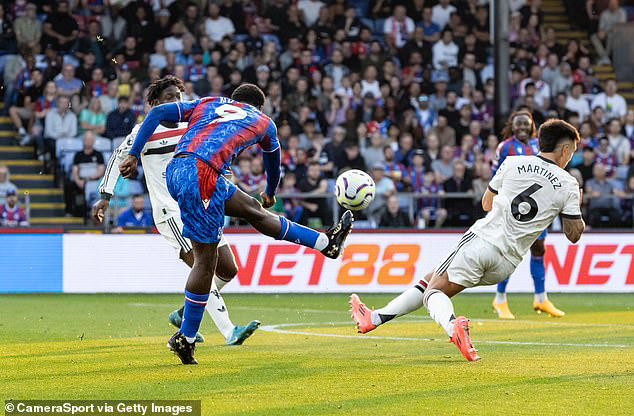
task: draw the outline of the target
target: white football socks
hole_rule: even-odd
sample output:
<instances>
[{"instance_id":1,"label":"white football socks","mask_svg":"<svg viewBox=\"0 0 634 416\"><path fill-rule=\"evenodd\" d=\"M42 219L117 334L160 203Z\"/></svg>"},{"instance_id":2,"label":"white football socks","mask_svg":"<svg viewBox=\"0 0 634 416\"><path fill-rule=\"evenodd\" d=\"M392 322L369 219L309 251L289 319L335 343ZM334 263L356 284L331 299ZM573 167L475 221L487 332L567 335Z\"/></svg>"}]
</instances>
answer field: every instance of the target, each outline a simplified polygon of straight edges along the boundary
<instances>
[{"instance_id":1,"label":"white football socks","mask_svg":"<svg viewBox=\"0 0 634 416\"><path fill-rule=\"evenodd\" d=\"M327 247L329 243L329 240L325 233L319 233L319 235L316 242L315 243L314 249L320 251L321 251Z\"/></svg>"},{"instance_id":2,"label":"white football socks","mask_svg":"<svg viewBox=\"0 0 634 416\"><path fill-rule=\"evenodd\" d=\"M384 307L378 310L372 311L371 318L373 324L377 326L392 319L412 312L420 308L423 304L423 292L416 287L411 287L397 297L392 300Z\"/></svg>"},{"instance_id":3,"label":"white football socks","mask_svg":"<svg viewBox=\"0 0 634 416\"><path fill-rule=\"evenodd\" d=\"M536 293L534 294L534 298L537 302L541 303L547 300L548 298L546 292L541 292L543 293Z\"/></svg>"},{"instance_id":4,"label":"white football socks","mask_svg":"<svg viewBox=\"0 0 634 416\"><path fill-rule=\"evenodd\" d=\"M449 297L437 289L426 290L425 297L425 305L427 308L432 319L433 319L445 330L449 337L452 337L453 333L453 321L455 318L453 305Z\"/></svg>"},{"instance_id":5,"label":"white football socks","mask_svg":"<svg viewBox=\"0 0 634 416\"><path fill-rule=\"evenodd\" d=\"M206 307L207 312L209 313L214 323L218 329L226 339L231 337L235 326L230 319L223 299L219 292L217 285L217 281L222 280L214 276L209 298ZM226 285L226 281L222 286Z\"/></svg>"},{"instance_id":6,"label":"white football socks","mask_svg":"<svg viewBox=\"0 0 634 416\"><path fill-rule=\"evenodd\" d=\"M507 293L504 293L496 292L496 296L495 301L497 303L502 303L507 301L506 294Z\"/></svg>"}]
</instances>

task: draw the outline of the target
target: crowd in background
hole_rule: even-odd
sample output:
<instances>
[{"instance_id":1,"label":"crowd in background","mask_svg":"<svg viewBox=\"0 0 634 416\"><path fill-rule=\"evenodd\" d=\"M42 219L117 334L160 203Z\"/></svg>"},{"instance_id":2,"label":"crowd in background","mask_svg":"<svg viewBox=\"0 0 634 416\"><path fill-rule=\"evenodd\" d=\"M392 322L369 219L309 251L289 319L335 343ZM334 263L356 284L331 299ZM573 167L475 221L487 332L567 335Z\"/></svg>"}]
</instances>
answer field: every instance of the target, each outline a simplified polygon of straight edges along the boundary
<instances>
[{"instance_id":1,"label":"crowd in background","mask_svg":"<svg viewBox=\"0 0 634 416\"><path fill-rule=\"evenodd\" d=\"M264 111L276 122L283 151L283 176L280 193L331 193L334 177L343 170L355 167L371 173L378 187L377 198L364 214L370 226L402 227L465 226L483 213L478 202L488 182L500 139L493 128L494 77L488 0L201 0L195 1L153 0L141 1L111 0L39 1L35 4L19 0L0 3L2 33L0 65L4 72L4 106L19 131L21 144L35 144L40 158L65 181L67 212L84 216L110 153L148 110L143 97L148 83L172 73L185 81L185 100L211 95L229 95L242 82L256 83L268 95ZM593 223L600 225L606 218L632 219L632 205L627 196L634 185L630 164L634 150L634 117L612 79L600 84L592 70L594 61L607 62L612 51L609 32L622 14L617 0L591 2L590 15L597 25L593 40L598 57L576 41L560 42L553 28L545 29L541 0L511 0L510 33L511 71L509 75L513 109L527 108L538 125L550 117L561 117L579 128L583 142L570 167L576 168L590 207L610 205ZM333 203L314 194L311 198L283 197L275 208L296 221L331 224ZM235 163L233 180L244 190L255 195L266 185L261 160L255 150L243 153ZM115 192L128 197L144 192L140 184L119 183Z\"/></svg>"}]
</instances>

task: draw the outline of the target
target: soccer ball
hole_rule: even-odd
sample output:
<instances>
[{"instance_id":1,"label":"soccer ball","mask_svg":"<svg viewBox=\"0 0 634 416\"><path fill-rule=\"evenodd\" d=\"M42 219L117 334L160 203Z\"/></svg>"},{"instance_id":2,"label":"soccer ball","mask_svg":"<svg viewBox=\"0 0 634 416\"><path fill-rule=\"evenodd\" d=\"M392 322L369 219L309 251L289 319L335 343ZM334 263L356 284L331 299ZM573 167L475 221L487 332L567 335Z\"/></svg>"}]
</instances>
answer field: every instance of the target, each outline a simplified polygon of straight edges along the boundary
<instances>
[{"instance_id":1,"label":"soccer ball","mask_svg":"<svg viewBox=\"0 0 634 416\"><path fill-rule=\"evenodd\" d=\"M335 189L337 201L343 208L351 210L361 210L367 208L369 204L373 201L375 194L375 184L372 178L364 171L353 169L345 172L339 175L336 181Z\"/></svg>"}]
</instances>

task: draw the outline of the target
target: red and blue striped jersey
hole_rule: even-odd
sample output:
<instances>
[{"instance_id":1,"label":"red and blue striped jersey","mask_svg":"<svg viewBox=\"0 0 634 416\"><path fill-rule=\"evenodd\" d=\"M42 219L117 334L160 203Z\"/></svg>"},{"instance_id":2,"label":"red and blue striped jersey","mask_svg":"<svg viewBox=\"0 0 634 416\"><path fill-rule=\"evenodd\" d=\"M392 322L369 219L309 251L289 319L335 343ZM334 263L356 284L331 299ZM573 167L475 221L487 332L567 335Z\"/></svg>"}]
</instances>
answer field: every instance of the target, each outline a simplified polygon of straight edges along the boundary
<instances>
[{"instance_id":1,"label":"red and blue striped jersey","mask_svg":"<svg viewBox=\"0 0 634 416\"><path fill-rule=\"evenodd\" d=\"M507 156L524 155L535 155L539 153L539 146L537 138L532 138L526 144L512 137L503 141L498 145L497 152L497 160L493 163L492 176L493 177L499 167L504 161Z\"/></svg>"},{"instance_id":2,"label":"red and blue striped jersey","mask_svg":"<svg viewBox=\"0 0 634 416\"><path fill-rule=\"evenodd\" d=\"M178 102L179 120L189 122L188 129L179 142L174 154L192 154L209 164L213 168L222 173L230 173L230 166L234 158L248 147L258 144L264 152L272 152L280 148L275 123L267 116L252 106L245 103L234 101L225 97L206 97L201 99L185 102Z\"/></svg>"}]
</instances>

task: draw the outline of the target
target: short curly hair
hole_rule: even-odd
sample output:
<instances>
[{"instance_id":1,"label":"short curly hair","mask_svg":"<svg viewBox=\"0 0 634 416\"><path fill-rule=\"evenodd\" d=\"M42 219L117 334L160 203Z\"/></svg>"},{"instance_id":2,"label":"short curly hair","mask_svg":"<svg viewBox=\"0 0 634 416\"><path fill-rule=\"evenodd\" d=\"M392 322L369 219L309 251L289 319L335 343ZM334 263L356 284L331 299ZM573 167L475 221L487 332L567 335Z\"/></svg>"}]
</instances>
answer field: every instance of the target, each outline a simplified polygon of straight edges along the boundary
<instances>
[{"instance_id":1,"label":"short curly hair","mask_svg":"<svg viewBox=\"0 0 634 416\"><path fill-rule=\"evenodd\" d=\"M245 83L237 87L232 94L231 98L235 101L246 103L251 105L259 109L264 105L265 99L265 95L263 91L257 86L253 84Z\"/></svg>"},{"instance_id":2,"label":"short curly hair","mask_svg":"<svg viewBox=\"0 0 634 416\"><path fill-rule=\"evenodd\" d=\"M157 105L161 94L165 89L171 86L178 87L179 91L184 92L185 88L183 83L180 79L172 75L168 75L153 82L148 86L147 93L147 102L152 106Z\"/></svg>"}]
</instances>

